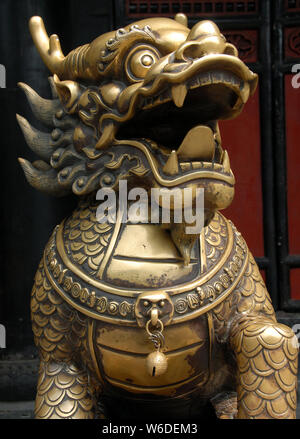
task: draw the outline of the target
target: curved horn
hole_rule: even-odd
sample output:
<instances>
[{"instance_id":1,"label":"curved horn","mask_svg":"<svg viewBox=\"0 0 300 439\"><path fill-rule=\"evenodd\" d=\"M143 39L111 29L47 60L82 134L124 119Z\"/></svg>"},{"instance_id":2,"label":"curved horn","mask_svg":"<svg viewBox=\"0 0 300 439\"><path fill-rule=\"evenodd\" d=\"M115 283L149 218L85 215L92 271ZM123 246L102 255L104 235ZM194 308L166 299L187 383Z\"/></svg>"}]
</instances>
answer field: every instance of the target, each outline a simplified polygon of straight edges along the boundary
<instances>
[{"instance_id":1,"label":"curved horn","mask_svg":"<svg viewBox=\"0 0 300 439\"><path fill-rule=\"evenodd\" d=\"M35 45L43 61L50 71L58 76L62 80L68 79L85 78L93 79L93 77L86 65L85 59L86 53L90 45L86 44L73 50L66 56L63 54L58 36L54 34L49 37L46 31L42 17L34 16L29 21L29 29Z\"/></svg>"},{"instance_id":2,"label":"curved horn","mask_svg":"<svg viewBox=\"0 0 300 439\"><path fill-rule=\"evenodd\" d=\"M49 37L46 31L42 18L38 16L33 16L29 21L29 29L35 45L36 46L43 61L52 73L56 73L59 77L63 74L64 68L64 63L65 57L61 49L60 42L58 36L54 34Z\"/></svg>"}]
</instances>

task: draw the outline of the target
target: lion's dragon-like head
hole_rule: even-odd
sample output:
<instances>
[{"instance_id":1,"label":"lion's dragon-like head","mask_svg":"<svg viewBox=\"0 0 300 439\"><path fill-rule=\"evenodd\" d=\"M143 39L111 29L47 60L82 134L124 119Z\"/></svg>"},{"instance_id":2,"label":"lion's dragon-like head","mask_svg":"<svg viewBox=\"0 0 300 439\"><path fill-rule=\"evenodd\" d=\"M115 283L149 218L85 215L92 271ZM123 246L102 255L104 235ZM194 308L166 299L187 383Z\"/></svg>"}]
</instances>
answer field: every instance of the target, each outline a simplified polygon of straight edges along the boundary
<instances>
[{"instance_id":1,"label":"lion's dragon-like head","mask_svg":"<svg viewBox=\"0 0 300 439\"><path fill-rule=\"evenodd\" d=\"M42 159L33 163L20 159L26 178L33 187L48 193L59 196L72 192L78 195L87 195L102 187L116 188L120 179L127 179L130 184L144 187L172 188L201 187L205 188L205 209L211 214L216 210L225 208L231 203L234 193L234 177L230 167L228 153L222 149L217 120L233 118L238 115L257 85L257 78L238 57L236 48L228 43L215 24L210 21L199 21L191 30L185 25L182 16L175 20L164 18L155 18L143 20L119 30L101 35L92 42L76 49L64 57L57 35L48 37L42 19L33 16L30 21L30 30L36 46L43 60L54 76L50 78L53 91L53 100L42 99L28 85L20 84L27 96L35 116L49 128L47 134L38 131L19 115L18 119L28 144Z\"/></svg>"}]
</instances>

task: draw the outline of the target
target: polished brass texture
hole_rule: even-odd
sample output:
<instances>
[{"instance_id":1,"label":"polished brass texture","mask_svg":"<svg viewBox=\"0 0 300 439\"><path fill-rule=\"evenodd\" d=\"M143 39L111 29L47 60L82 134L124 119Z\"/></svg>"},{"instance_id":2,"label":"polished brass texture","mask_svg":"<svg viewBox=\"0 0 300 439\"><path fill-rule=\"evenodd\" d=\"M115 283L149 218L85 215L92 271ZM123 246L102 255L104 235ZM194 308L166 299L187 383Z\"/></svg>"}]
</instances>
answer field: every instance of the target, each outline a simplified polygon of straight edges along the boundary
<instances>
[{"instance_id":1,"label":"polished brass texture","mask_svg":"<svg viewBox=\"0 0 300 439\"><path fill-rule=\"evenodd\" d=\"M147 368L149 375L155 377L161 375L162 375L166 372L167 368L167 360L165 355L158 350L148 355L146 362L147 362Z\"/></svg>"},{"instance_id":2,"label":"polished brass texture","mask_svg":"<svg viewBox=\"0 0 300 439\"><path fill-rule=\"evenodd\" d=\"M144 292L139 295L136 302L135 309L135 316L139 325L140 326L144 326L150 321L154 328L157 324L158 320L160 320L162 324L166 324L170 323L173 317L174 311L174 306L169 295L165 292Z\"/></svg>"},{"instance_id":3,"label":"polished brass texture","mask_svg":"<svg viewBox=\"0 0 300 439\"><path fill-rule=\"evenodd\" d=\"M146 364L147 370L150 376L156 377L165 373L167 369L167 358L160 350L165 346L165 340L163 334L164 326L161 320L158 319L158 312L157 307L152 307L151 312L151 317L148 321L146 325L146 330L148 334L150 339L154 344L156 350L148 355L146 360ZM150 330L150 326L154 328L152 333Z\"/></svg>"},{"instance_id":4,"label":"polished brass texture","mask_svg":"<svg viewBox=\"0 0 300 439\"><path fill-rule=\"evenodd\" d=\"M33 163L19 158L27 180L35 188L58 197L72 192L80 197L77 209L53 231L36 274L31 299L32 328L41 359L35 409L37 419L106 417L105 402L113 395L135 401L137 409L152 399L171 413L173 404L182 401L190 414L200 401L211 401L218 418L294 418L296 406L297 362L297 339L289 328L277 323L270 298L257 266L240 233L219 211L229 206L233 198L235 181L227 151L222 148L218 120L236 117L256 88L257 78L238 57L237 49L228 43L215 24L209 21L201 21L188 30L186 17L179 13L175 19L150 18L100 36L90 43L75 49L65 56L56 35L48 37L41 17L30 19L30 31L39 53L53 75L50 79L52 99L42 99L27 85L21 84L34 114L47 129L43 132L36 130L20 115L18 121L29 147L41 158ZM204 188L205 227L196 235L186 235L185 222L177 224L172 220L162 225L159 221L134 223L122 221L133 204L120 204L114 222L98 222L96 193L102 187L116 190L116 206L121 198L118 189L120 180L126 180L129 188L141 187L150 193L152 189L176 189L183 194L185 189ZM152 416L147 404L147 417Z\"/></svg>"}]
</instances>

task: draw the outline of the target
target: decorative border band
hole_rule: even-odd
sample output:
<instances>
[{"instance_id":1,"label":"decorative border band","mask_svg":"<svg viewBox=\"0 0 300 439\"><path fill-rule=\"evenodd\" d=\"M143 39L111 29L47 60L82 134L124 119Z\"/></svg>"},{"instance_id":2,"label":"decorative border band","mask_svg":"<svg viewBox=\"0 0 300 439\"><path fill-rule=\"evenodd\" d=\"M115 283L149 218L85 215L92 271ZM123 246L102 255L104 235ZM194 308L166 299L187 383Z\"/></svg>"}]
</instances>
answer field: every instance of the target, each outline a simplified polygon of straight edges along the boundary
<instances>
[{"instance_id":1,"label":"decorative border band","mask_svg":"<svg viewBox=\"0 0 300 439\"><path fill-rule=\"evenodd\" d=\"M55 240L56 242L57 254L61 259L64 266L85 283L94 288L119 297L121 296L129 298L136 298L141 293L149 291L149 289L145 289L139 288L138 290L122 288L123 287L117 288L113 286L91 277L76 265L70 261L66 253L63 238L63 234L64 222L59 226L58 226ZM196 288L200 285L206 283L215 276L226 262L232 250L234 238L233 235L233 225L227 221L227 236L228 238L226 248L219 261L214 266L214 267L198 279L194 281L168 288L168 293L171 295L176 295ZM165 287L157 290L150 290L154 293L157 293L166 291Z\"/></svg>"},{"instance_id":2,"label":"decorative border band","mask_svg":"<svg viewBox=\"0 0 300 439\"><path fill-rule=\"evenodd\" d=\"M98 320L106 321L111 323L132 326L137 326L135 314L135 302L141 292L123 298L123 292L111 287L113 294L95 286L92 279L88 278L89 282L66 267L56 248L57 236L61 230L62 226L56 228L45 250L44 257L45 272L52 286L69 304L82 313ZM218 270L213 279L205 281L205 275L195 282L191 282L183 291L166 290L174 304L174 316L170 324L180 323L197 317L207 312L222 302L235 288L243 275L248 263L248 249L239 232L235 231L233 239L233 224L230 228L232 244L226 250L227 257L220 268L218 263Z\"/></svg>"}]
</instances>

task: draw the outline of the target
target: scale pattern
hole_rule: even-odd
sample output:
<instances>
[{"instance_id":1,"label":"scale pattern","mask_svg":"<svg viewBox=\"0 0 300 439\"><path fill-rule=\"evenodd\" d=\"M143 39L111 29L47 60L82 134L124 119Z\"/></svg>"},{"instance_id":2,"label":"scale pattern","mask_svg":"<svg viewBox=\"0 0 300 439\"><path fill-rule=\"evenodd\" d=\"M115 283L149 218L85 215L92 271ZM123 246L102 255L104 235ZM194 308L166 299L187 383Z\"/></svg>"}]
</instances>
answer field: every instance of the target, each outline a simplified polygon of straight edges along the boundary
<instances>
[{"instance_id":1,"label":"scale pattern","mask_svg":"<svg viewBox=\"0 0 300 439\"><path fill-rule=\"evenodd\" d=\"M248 267L235 292L231 295L226 300L213 310L214 322L217 340L222 343L227 342L235 355L237 367L237 397L238 409L237 418L254 419L258 418L265 419L269 418L284 419L295 418L297 378L298 342L292 330L286 326L277 323L270 298L253 257L250 255Z\"/></svg>"},{"instance_id":2,"label":"scale pattern","mask_svg":"<svg viewBox=\"0 0 300 439\"><path fill-rule=\"evenodd\" d=\"M38 348L41 362L40 363L35 410L36 418L50 419L65 418L94 418L96 403L101 387L96 381L92 363L87 346L87 335L88 319L73 309L53 290L44 273L43 262L41 262L35 277L35 281L32 292L31 307L31 316L35 342Z\"/></svg>"},{"instance_id":3,"label":"scale pattern","mask_svg":"<svg viewBox=\"0 0 300 439\"><path fill-rule=\"evenodd\" d=\"M234 292L225 300L219 305L213 309L214 326L217 339L219 342L224 343L228 341L229 335L234 323L236 322L246 314L263 315L272 321L276 322L275 312L274 311L269 294L253 257L249 251L249 262L243 277L238 284Z\"/></svg>"},{"instance_id":4,"label":"scale pattern","mask_svg":"<svg viewBox=\"0 0 300 439\"><path fill-rule=\"evenodd\" d=\"M295 419L296 401L297 377L298 349L298 342L292 330L284 325L256 316L248 317L241 320L230 336L231 345L236 355L238 370L238 386L237 390L238 400L238 418L255 419L281 419Z\"/></svg>"}]
</instances>

